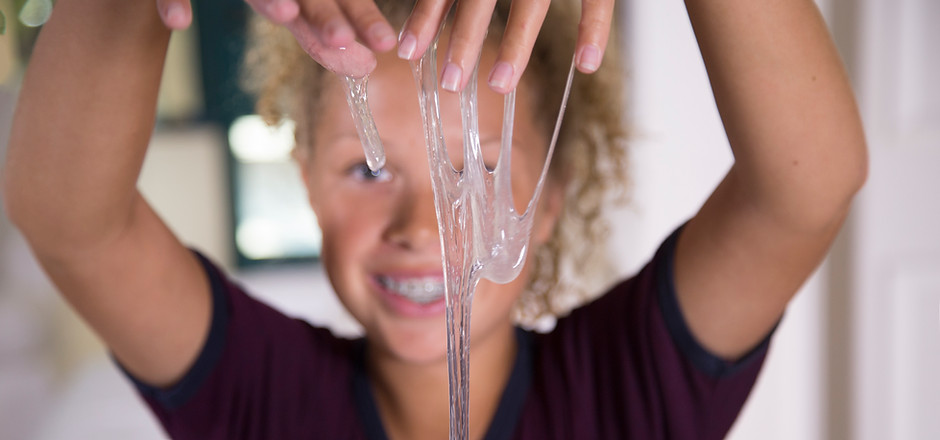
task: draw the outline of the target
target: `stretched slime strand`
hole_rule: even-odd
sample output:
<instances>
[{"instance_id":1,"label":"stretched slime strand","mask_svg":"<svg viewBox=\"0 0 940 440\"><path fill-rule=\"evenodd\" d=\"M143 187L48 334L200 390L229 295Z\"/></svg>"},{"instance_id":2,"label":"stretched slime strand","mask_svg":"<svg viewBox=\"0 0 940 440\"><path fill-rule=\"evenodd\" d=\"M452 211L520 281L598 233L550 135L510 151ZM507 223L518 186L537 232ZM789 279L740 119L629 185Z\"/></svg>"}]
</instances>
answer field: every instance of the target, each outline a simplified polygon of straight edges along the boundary
<instances>
[{"instance_id":1,"label":"stretched slime strand","mask_svg":"<svg viewBox=\"0 0 940 440\"><path fill-rule=\"evenodd\" d=\"M377 172L385 165L385 158L384 149L380 138L368 103L367 94L368 75L360 78L345 76L343 83L347 102L365 154L367 165L372 172Z\"/></svg>"},{"instance_id":2,"label":"stretched slime strand","mask_svg":"<svg viewBox=\"0 0 940 440\"><path fill-rule=\"evenodd\" d=\"M449 158L444 140L440 117L435 40L420 60L412 63L424 128L443 256L445 290L448 369L450 397L450 440L464 440L469 438L469 344L471 304L474 291L481 277L497 283L508 283L519 275L525 261L534 214L549 167L569 94L574 71L574 58L569 71L564 93L545 162L535 191L523 214L517 214L513 205L510 168L515 90L505 96L503 127L499 159L495 170L489 172L483 163L479 135L477 111L477 68L460 96L463 130L464 171L455 170Z\"/></svg>"}]
</instances>

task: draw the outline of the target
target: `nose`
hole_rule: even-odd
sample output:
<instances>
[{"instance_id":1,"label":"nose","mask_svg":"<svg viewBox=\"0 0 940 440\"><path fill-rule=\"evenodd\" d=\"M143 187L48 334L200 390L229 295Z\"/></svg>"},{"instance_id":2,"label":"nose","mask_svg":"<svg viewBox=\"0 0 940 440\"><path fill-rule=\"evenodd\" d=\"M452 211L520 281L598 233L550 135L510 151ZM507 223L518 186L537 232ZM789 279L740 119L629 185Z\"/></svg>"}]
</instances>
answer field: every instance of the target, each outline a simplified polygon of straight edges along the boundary
<instances>
[{"instance_id":1,"label":"nose","mask_svg":"<svg viewBox=\"0 0 940 440\"><path fill-rule=\"evenodd\" d=\"M387 242L401 248L420 251L431 249L439 247L439 239L433 192L429 181L426 177L423 182L410 185L409 189L401 193L397 198L393 212L392 219L383 236Z\"/></svg>"}]
</instances>

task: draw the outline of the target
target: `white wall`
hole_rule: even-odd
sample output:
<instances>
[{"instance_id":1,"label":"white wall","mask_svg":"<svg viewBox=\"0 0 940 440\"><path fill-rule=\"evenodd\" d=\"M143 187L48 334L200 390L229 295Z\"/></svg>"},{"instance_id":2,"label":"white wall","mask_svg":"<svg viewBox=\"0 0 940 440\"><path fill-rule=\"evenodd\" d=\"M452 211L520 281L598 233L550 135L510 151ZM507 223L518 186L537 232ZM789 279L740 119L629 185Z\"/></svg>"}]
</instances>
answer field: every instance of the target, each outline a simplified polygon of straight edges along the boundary
<instances>
[{"instance_id":1,"label":"white wall","mask_svg":"<svg viewBox=\"0 0 940 440\"><path fill-rule=\"evenodd\" d=\"M855 294L847 305L850 312L850 402L844 423L848 434L857 439L907 438L940 438L940 283L940 129L940 87L937 82L940 69L940 4L934 0L904 0L893 2L859 0L858 9L856 80L871 153L870 178L856 205L850 239L853 251L847 280Z\"/></svg>"},{"instance_id":2,"label":"white wall","mask_svg":"<svg viewBox=\"0 0 940 440\"><path fill-rule=\"evenodd\" d=\"M614 214L615 244L629 252L621 267L623 273L632 273L647 260L663 238L697 211L731 165L732 157L710 89L705 69L682 2L635 1L629 3L625 25L630 50L630 96L636 135L631 154L631 177L635 185L632 205ZM824 297L827 279L824 272L812 278L793 301L775 334L767 361L752 394L729 439L825 439L823 338L818 337L824 332Z\"/></svg>"}]
</instances>

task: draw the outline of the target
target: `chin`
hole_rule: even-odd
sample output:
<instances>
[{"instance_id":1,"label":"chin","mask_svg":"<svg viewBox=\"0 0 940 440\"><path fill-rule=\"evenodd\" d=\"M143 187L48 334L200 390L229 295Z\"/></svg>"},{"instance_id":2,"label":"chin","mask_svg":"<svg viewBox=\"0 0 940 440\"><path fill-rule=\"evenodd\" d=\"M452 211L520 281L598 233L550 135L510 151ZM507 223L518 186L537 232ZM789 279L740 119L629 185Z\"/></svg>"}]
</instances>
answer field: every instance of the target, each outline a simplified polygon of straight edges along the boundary
<instances>
[{"instance_id":1,"label":"chin","mask_svg":"<svg viewBox=\"0 0 940 440\"><path fill-rule=\"evenodd\" d=\"M440 316L436 323L407 323L403 325L383 326L375 331L367 331L367 338L370 344L384 354L404 363L417 365L434 364L446 362L446 337L444 317ZM437 324L431 326L427 324Z\"/></svg>"}]
</instances>

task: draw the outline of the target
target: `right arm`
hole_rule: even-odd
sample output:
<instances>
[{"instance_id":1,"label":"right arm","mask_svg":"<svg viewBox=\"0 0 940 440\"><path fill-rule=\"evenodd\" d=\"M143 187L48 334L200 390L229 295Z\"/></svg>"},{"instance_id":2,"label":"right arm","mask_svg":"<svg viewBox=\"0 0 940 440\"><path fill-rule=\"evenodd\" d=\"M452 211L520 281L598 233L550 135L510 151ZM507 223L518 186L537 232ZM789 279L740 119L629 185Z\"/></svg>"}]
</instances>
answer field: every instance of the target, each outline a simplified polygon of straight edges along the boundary
<instances>
[{"instance_id":1,"label":"right arm","mask_svg":"<svg viewBox=\"0 0 940 440\"><path fill-rule=\"evenodd\" d=\"M94 329L126 369L143 381L159 386L170 385L180 378L198 355L209 327L211 302L207 280L198 261L163 224L135 187L153 127L157 96L169 35L152 2L117 0L60 0L38 38L23 85L11 132L3 186L7 212L29 242L33 252L62 295Z\"/></svg>"}]
</instances>

